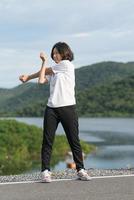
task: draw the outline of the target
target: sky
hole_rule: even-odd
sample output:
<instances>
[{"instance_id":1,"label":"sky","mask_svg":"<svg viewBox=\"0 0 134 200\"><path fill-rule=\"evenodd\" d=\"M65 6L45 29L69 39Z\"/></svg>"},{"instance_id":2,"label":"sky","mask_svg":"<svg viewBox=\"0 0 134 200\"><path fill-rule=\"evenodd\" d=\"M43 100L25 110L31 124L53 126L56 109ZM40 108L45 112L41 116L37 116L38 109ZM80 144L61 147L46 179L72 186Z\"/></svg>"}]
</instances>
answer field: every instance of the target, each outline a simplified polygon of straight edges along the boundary
<instances>
[{"instance_id":1,"label":"sky","mask_svg":"<svg viewBox=\"0 0 134 200\"><path fill-rule=\"evenodd\" d=\"M40 52L44 51L48 56L48 66L54 65L54 64L50 57L51 49L55 43L60 41L68 43L74 53L75 60L73 62L76 68L104 61L130 62L134 60L134 0L0 0L0 88L13 88L20 84L18 77L23 74L28 74L36 72L40 69L41 63L39 56Z\"/></svg>"}]
</instances>

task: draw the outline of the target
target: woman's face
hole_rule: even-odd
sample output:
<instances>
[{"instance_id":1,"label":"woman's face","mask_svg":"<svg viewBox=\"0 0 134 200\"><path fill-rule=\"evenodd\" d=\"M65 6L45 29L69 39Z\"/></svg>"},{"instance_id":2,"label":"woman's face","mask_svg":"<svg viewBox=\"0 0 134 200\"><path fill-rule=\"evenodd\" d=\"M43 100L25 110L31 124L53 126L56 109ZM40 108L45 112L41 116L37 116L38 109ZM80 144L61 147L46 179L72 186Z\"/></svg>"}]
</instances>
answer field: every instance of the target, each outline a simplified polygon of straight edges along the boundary
<instances>
[{"instance_id":1,"label":"woman's face","mask_svg":"<svg viewBox=\"0 0 134 200\"><path fill-rule=\"evenodd\" d=\"M53 60L57 63L59 63L62 59L62 58L57 49L55 47L53 50Z\"/></svg>"}]
</instances>

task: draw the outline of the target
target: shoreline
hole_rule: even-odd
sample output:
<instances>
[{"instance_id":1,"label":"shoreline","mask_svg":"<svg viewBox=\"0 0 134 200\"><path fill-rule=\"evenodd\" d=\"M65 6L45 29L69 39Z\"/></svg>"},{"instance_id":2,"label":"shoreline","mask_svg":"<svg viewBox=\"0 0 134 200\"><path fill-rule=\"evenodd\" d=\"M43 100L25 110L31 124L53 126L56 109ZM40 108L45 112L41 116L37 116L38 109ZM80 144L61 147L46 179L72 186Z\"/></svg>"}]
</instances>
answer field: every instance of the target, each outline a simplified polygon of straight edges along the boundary
<instances>
[{"instance_id":1,"label":"shoreline","mask_svg":"<svg viewBox=\"0 0 134 200\"><path fill-rule=\"evenodd\" d=\"M130 168L132 169L87 169L88 174L92 177L97 177L102 176L102 177L106 176L110 176L127 175L134 175L134 168ZM37 181L41 181L41 172L36 172L28 174L12 175L8 175L0 176L0 183L14 182ZM77 175L76 170L70 169L65 169L67 170L59 171L52 171L52 179L73 179L77 178Z\"/></svg>"}]
</instances>

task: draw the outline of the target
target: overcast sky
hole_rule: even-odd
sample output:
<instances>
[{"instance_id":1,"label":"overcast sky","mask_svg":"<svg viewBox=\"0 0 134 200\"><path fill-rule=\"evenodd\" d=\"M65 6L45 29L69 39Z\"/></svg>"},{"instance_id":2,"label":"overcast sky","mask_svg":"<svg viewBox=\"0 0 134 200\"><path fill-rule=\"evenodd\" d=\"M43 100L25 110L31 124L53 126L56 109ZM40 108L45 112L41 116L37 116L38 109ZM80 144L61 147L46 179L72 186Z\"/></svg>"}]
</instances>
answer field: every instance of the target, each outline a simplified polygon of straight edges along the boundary
<instances>
[{"instance_id":1,"label":"overcast sky","mask_svg":"<svg viewBox=\"0 0 134 200\"><path fill-rule=\"evenodd\" d=\"M59 41L65 41L70 45L74 53L75 58L74 63L76 68L79 67L103 61L120 61L125 62L134 61L134 0L0 0L0 88L10 88L20 84L18 76L22 74L32 73L39 70L41 62L39 58L39 53L44 50L49 56L53 45ZM53 64L50 58L49 63L50 67Z\"/></svg>"}]
</instances>

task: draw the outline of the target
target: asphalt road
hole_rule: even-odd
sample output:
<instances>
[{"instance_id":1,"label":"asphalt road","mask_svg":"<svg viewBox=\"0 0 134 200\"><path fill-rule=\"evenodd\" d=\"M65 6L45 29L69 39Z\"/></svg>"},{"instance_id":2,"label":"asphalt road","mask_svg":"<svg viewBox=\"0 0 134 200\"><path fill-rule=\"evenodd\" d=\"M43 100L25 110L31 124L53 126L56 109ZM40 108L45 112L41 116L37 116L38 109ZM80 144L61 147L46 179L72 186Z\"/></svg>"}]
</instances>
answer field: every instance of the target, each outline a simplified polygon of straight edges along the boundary
<instances>
[{"instance_id":1,"label":"asphalt road","mask_svg":"<svg viewBox=\"0 0 134 200\"><path fill-rule=\"evenodd\" d=\"M99 178L95 178L91 181L85 182L86 181L73 180L63 181L48 183L30 183L16 184L4 185L0 185L0 200L75 200L73 199L80 200L134 200L134 175L133 177L129 177Z\"/></svg>"}]
</instances>

